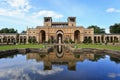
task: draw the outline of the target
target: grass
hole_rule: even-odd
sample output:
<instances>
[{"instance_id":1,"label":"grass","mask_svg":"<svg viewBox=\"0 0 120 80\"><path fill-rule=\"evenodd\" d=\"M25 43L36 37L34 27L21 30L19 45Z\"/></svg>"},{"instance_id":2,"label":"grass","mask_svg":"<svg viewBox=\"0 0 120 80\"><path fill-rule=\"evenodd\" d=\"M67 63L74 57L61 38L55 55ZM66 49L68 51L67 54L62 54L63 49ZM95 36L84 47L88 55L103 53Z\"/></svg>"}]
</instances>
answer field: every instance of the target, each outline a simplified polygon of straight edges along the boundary
<instances>
[{"instance_id":1,"label":"grass","mask_svg":"<svg viewBox=\"0 0 120 80\"><path fill-rule=\"evenodd\" d=\"M103 45L97 44L99 45L95 44L78 44L77 47L80 48L90 48L103 49L116 50L120 50L120 46L107 45Z\"/></svg>"},{"instance_id":2,"label":"grass","mask_svg":"<svg viewBox=\"0 0 120 80\"><path fill-rule=\"evenodd\" d=\"M116 50L120 50L120 46L107 45L106 47L106 45L102 45L98 44L99 45L95 44L77 44L77 48L92 48L103 49ZM22 44L20 45L12 45L0 46L0 50L8 50L12 49L25 48L43 48L43 44L38 44L40 45L36 44L32 45L34 44L24 44L26 45Z\"/></svg>"},{"instance_id":3,"label":"grass","mask_svg":"<svg viewBox=\"0 0 120 80\"><path fill-rule=\"evenodd\" d=\"M42 48L44 46L41 44L37 45L39 44L24 44L26 45L22 44L20 45L10 45L0 46L0 50L8 50L12 49L25 48Z\"/></svg>"}]
</instances>

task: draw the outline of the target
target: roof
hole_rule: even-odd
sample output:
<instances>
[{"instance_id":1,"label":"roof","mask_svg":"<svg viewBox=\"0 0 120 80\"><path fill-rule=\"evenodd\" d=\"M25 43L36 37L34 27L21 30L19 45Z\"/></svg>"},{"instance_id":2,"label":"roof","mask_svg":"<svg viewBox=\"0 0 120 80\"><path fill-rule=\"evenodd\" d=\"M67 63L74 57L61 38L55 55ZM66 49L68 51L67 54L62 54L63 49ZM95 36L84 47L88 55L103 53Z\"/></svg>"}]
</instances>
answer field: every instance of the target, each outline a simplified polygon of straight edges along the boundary
<instances>
[{"instance_id":1,"label":"roof","mask_svg":"<svg viewBox=\"0 0 120 80\"><path fill-rule=\"evenodd\" d=\"M70 18L77 18L75 17L67 17Z\"/></svg>"},{"instance_id":2,"label":"roof","mask_svg":"<svg viewBox=\"0 0 120 80\"><path fill-rule=\"evenodd\" d=\"M21 33L18 35L26 35L28 33Z\"/></svg>"},{"instance_id":3,"label":"roof","mask_svg":"<svg viewBox=\"0 0 120 80\"><path fill-rule=\"evenodd\" d=\"M99 33L94 33L94 35L120 35L120 34L116 34L106 33L97 34Z\"/></svg>"},{"instance_id":4,"label":"roof","mask_svg":"<svg viewBox=\"0 0 120 80\"><path fill-rule=\"evenodd\" d=\"M68 22L52 22L52 24L68 24Z\"/></svg>"},{"instance_id":5,"label":"roof","mask_svg":"<svg viewBox=\"0 0 120 80\"><path fill-rule=\"evenodd\" d=\"M20 33L18 33L0 33L0 35L16 35Z\"/></svg>"},{"instance_id":6,"label":"roof","mask_svg":"<svg viewBox=\"0 0 120 80\"><path fill-rule=\"evenodd\" d=\"M38 26L35 28L41 28L45 26L43 26Z\"/></svg>"}]
</instances>

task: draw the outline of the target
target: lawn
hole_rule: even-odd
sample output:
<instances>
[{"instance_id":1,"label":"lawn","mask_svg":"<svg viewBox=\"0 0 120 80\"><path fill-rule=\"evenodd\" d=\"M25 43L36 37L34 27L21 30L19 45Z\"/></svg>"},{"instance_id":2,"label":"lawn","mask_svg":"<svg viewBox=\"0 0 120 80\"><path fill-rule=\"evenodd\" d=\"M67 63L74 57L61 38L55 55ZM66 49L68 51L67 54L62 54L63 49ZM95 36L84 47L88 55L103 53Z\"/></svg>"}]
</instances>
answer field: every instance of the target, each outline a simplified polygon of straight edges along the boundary
<instances>
[{"instance_id":1,"label":"lawn","mask_svg":"<svg viewBox=\"0 0 120 80\"><path fill-rule=\"evenodd\" d=\"M12 49L25 48L43 48L44 47L43 44L38 44L40 45L36 44L24 44L26 45L22 44L20 45L12 45L0 46L0 50L8 50ZM110 45L112 46L108 45L107 46L105 45L101 45L97 44L99 45L93 44L77 44L77 48L91 48L104 49L116 50L120 50L120 46L116 46Z\"/></svg>"},{"instance_id":2,"label":"lawn","mask_svg":"<svg viewBox=\"0 0 120 80\"><path fill-rule=\"evenodd\" d=\"M42 48L44 46L42 44L38 44L40 45L36 44L35 45L33 44L25 44L27 45L22 44L20 45L10 45L0 46L0 50L8 50L12 49L25 48Z\"/></svg>"},{"instance_id":3,"label":"lawn","mask_svg":"<svg viewBox=\"0 0 120 80\"><path fill-rule=\"evenodd\" d=\"M103 49L116 50L120 50L120 46L107 45L103 45L97 44L99 45L95 44L79 44L78 43L77 48L90 48Z\"/></svg>"}]
</instances>

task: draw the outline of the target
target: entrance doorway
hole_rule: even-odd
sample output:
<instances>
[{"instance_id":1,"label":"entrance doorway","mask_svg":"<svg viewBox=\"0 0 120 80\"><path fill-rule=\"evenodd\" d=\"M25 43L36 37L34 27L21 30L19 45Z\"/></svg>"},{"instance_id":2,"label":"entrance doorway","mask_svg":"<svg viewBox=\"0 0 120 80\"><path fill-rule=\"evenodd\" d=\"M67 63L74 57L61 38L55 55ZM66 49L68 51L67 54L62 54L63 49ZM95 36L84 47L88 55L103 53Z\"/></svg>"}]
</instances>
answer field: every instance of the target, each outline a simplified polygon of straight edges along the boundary
<instances>
[{"instance_id":1,"label":"entrance doorway","mask_svg":"<svg viewBox=\"0 0 120 80\"><path fill-rule=\"evenodd\" d=\"M80 40L80 31L78 30L77 29L74 33L74 40L75 42L79 42Z\"/></svg>"},{"instance_id":2,"label":"entrance doorway","mask_svg":"<svg viewBox=\"0 0 120 80\"><path fill-rule=\"evenodd\" d=\"M44 30L41 30L40 32L41 36L41 40L43 44L46 40L46 34Z\"/></svg>"},{"instance_id":3,"label":"entrance doorway","mask_svg":"<svg viewBox=\"0 0 120 80\"><path fill-rule=\"evenodd\" d=\"M58 32L57 30L57 43L60 44L63 42L63 31L59 30Z\"/></svg>"},{"instance_id":4,"label":"entrance doorway","mask_svg":"<svg viewBox=\"0 0 120 80\"><path fill-rule=\"evenodd\" d=\"M57 43L61 44L62 42L62 34L58 34L57 37Z\"/></svg>"}]
</instances>

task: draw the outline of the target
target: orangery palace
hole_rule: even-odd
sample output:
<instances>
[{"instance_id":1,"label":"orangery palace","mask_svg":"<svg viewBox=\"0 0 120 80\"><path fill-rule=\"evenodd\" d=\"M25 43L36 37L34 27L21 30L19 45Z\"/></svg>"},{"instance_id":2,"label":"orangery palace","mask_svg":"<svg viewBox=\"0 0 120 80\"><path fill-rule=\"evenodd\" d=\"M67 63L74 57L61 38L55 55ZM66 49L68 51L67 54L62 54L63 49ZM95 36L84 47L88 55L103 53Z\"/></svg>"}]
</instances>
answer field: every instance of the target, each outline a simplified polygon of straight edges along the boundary
<instances>
[{"instance_id":1,"label":"orangery palace","mask_svg":"<svg viewBox=\"0 0 120 80\"><path fill-rule=\"evenodd\" d=\"M91 28L91 29L84 28L83 26L77 26L76 23L76 17L68 17L67 22L54 22L52 19L52 17L44 17L44 21L43 26L36 26L36 28L27 28L26 33L17 34L15 33L16 34L12 33L14 34L10 33L12 34L4 33L0 33L0 44L11 43L29 43L29 40L32 39L36 40L37 43L44 43L50 41L54 42L55 43L65 43L63 42L68 41L70 40L75 43L81 43L86 39L90 39L92 43L103 43L107 41L107 42L111 42L111 43L115 41L120 42L120 34L94 34L94 29Z\"/></svg>"}]
</instances>

